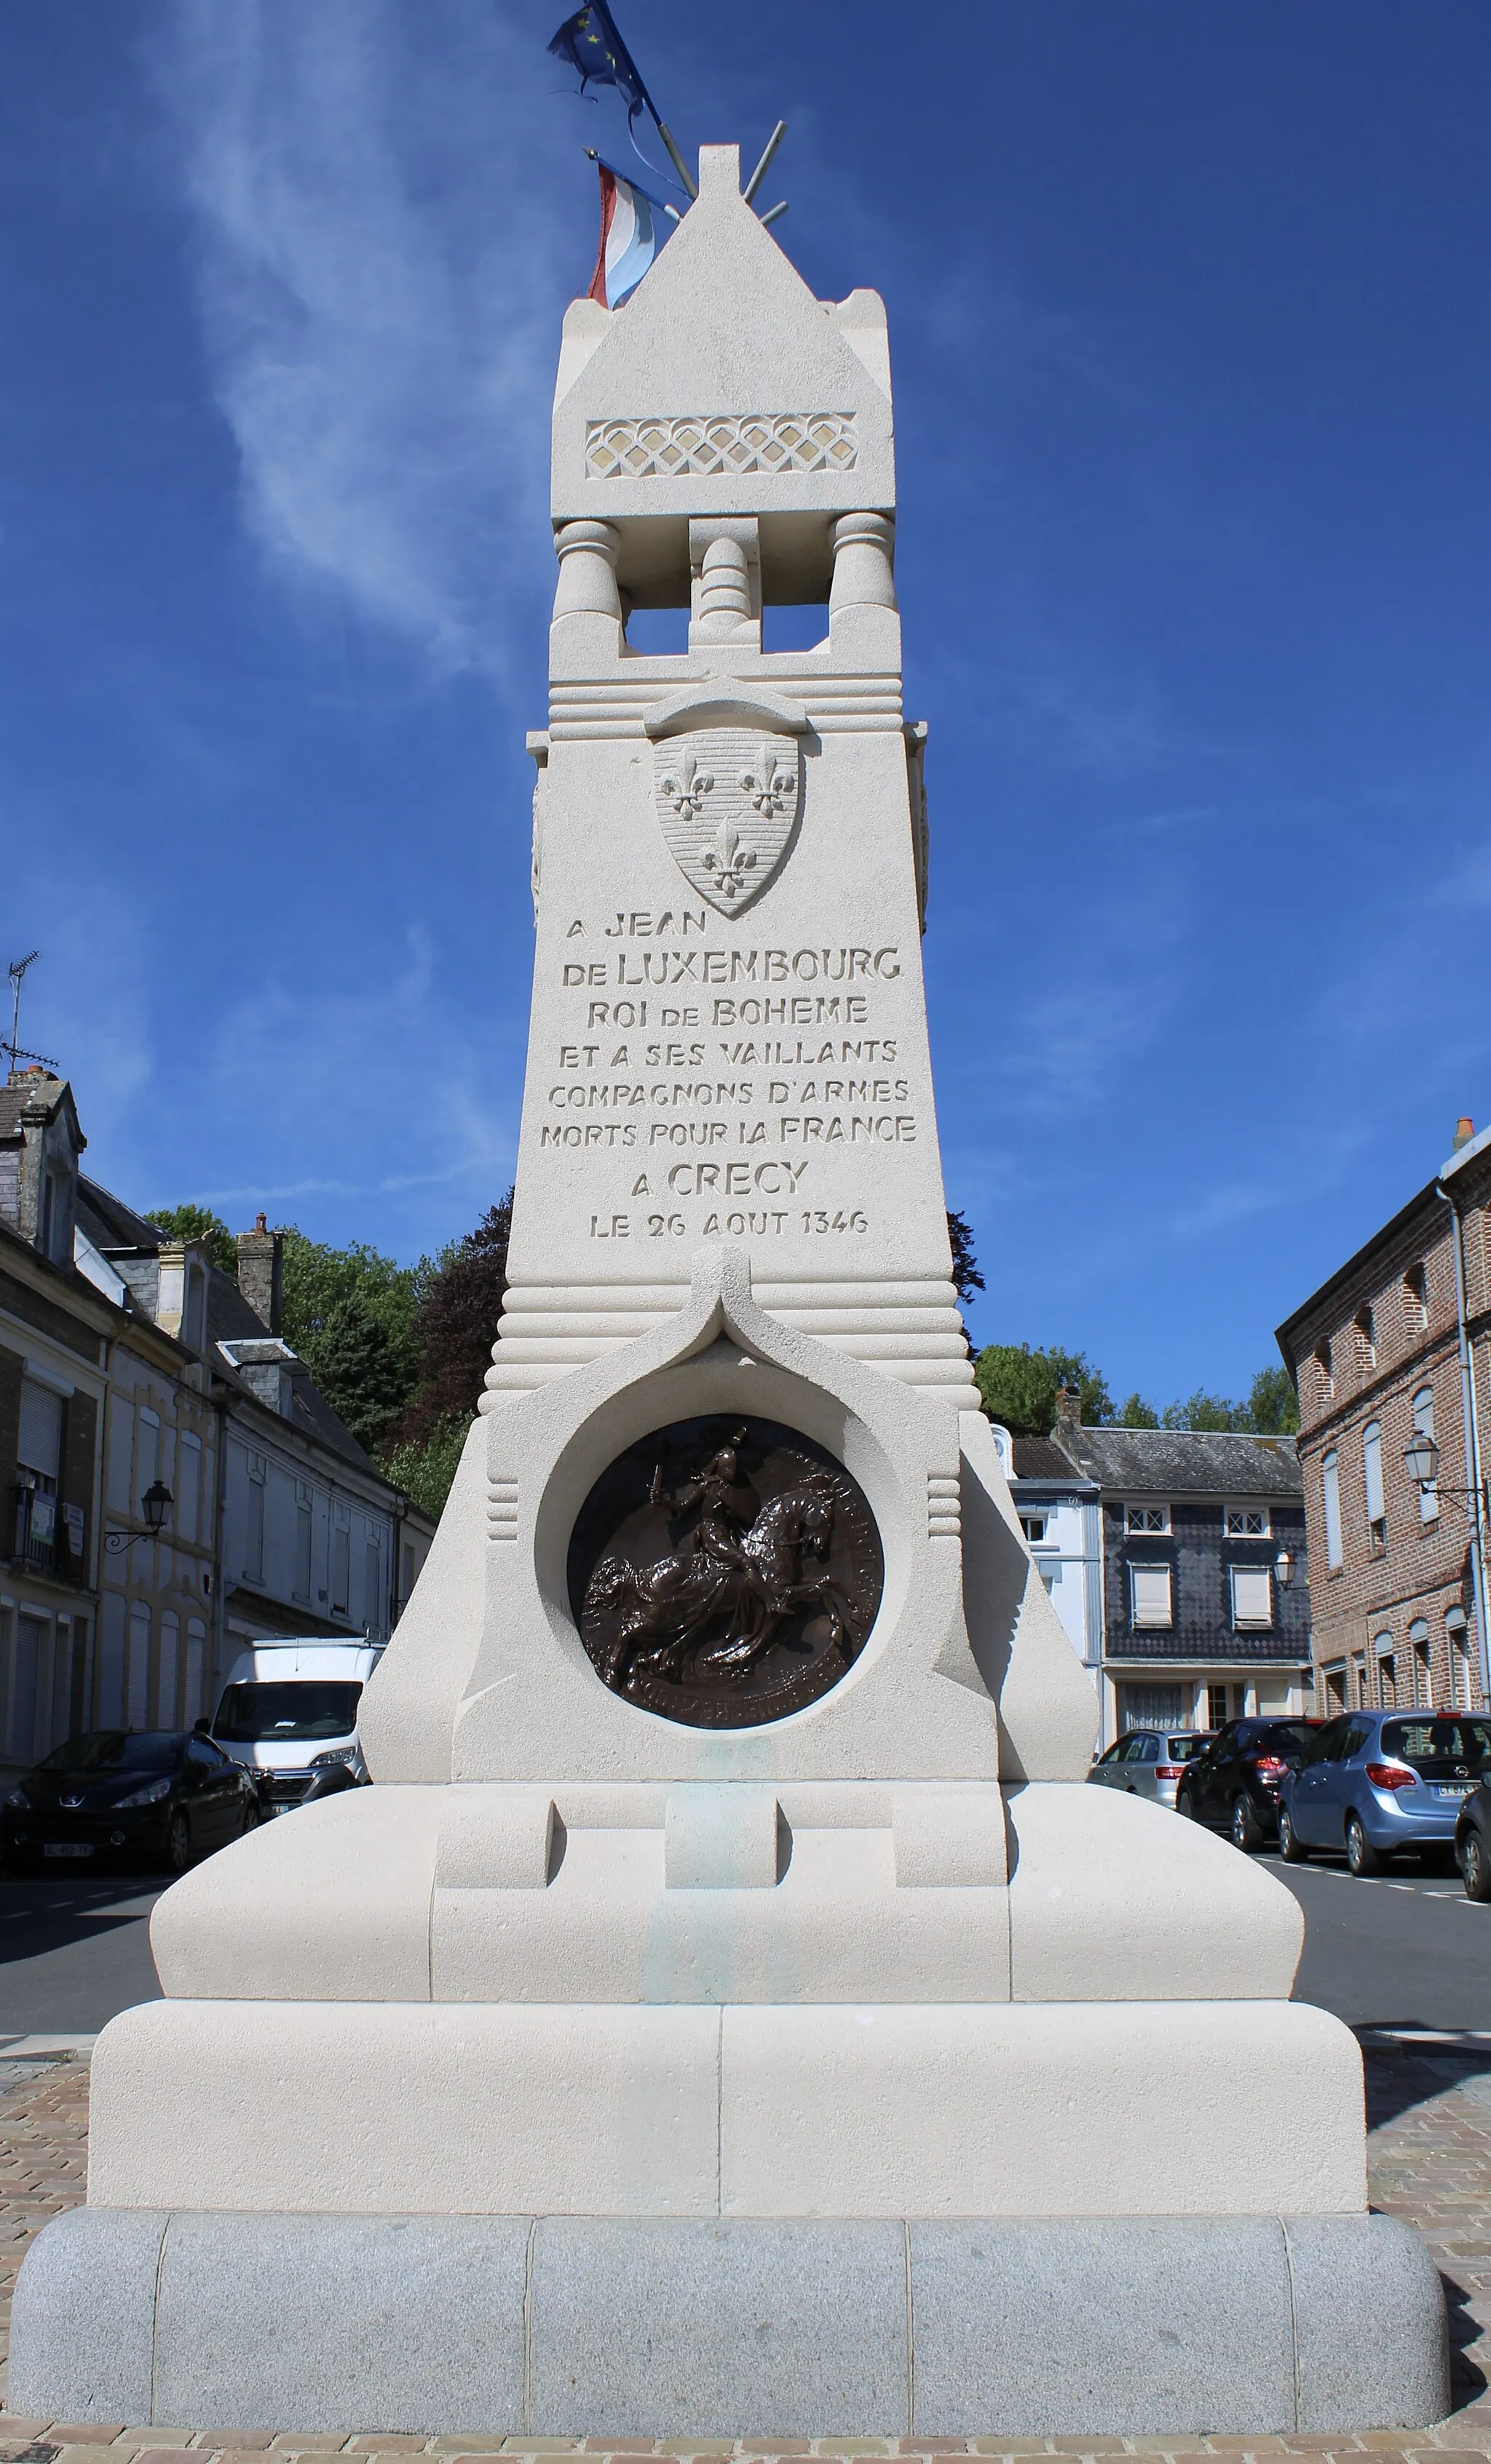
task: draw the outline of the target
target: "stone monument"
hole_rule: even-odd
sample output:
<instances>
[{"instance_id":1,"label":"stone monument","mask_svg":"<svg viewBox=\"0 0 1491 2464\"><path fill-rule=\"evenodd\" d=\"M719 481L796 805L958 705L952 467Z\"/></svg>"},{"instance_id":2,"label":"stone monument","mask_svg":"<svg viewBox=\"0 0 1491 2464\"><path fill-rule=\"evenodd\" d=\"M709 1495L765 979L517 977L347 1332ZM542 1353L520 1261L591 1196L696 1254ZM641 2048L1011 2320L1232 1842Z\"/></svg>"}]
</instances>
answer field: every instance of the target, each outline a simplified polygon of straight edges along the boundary
<instances>
[{"instance_id":1,"label":"stone monument","mask_svg":"<svg viewBox=\"0 0 1491 2464\"><path fill-rule=\"evenodd\" d=\"M741 196L734 146L703 151L698 199L627 305L578 301L565 318L553 425L554 610L549 729L534 737L537 959L508 1293L485 1398L427 1568L362 1705L372 1786L296 1814L212 1859L158 1903L151 1936L165 1997L117 2017L98 2040L87 2206L47 2227L20 2274L11 2403L49 2418L605 2436L1339 2431L1428 2421L1449 2401L1438 2279L1412 2235L1366 2211L1362 2064L1345 2026L1289 1996L1302 1933L1294 1898L1228 1845L1149 1805L1087 1787L1094 1699L1032 1568L972 1378L950 1268L919 954L927 853L921 728L902 716L889 354L878 296L817 302ZM762 606L827 601L826 636L806 652L762 648ZM689 606L687 649L641 656L627 643L631 608Z\"/></svg>"}]
</instances>

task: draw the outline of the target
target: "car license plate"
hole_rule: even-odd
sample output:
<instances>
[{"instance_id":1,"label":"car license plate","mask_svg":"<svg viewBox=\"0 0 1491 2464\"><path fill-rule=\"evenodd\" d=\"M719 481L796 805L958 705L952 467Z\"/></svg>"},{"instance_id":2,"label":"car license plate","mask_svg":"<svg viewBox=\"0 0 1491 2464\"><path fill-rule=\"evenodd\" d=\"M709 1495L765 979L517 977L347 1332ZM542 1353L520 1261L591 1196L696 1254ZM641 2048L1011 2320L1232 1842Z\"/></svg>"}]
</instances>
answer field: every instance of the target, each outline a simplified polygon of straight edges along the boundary
<instances>
[{"instance_id":1,"label":"car license plate","mask_svg":"<svg viewBox=\"0 0 1491 2464\"><path fill-rule=\"evenodd\" d=\"M1473 1793L1477 1783L1469 1781L1458 1783L1436 1784L1436 1794L1442 1799L1462 1799Z\"/></svg>"},{"instance_id":2,"label":"car license plate","mask_svg":"<svg viewBox=\"0 0 1491 2464\"><path fill-rule=\"evenodd\" d=\"M50 1858L90 1858L95 1854L94 1844L83 1842L44 1843L43 1855Z\"/></svg>"}]
</instances>

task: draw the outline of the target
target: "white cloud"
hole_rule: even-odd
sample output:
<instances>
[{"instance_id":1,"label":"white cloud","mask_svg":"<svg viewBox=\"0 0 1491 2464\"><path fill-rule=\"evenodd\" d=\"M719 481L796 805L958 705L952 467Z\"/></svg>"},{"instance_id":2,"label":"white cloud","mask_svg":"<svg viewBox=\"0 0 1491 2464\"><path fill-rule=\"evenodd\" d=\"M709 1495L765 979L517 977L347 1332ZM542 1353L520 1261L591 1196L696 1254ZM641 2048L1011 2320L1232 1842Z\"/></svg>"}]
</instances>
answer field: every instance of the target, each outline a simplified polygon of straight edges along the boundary
<instances>
[{"instance_id":1,"label":"white cloud","mask_svg":"<svg viewBox=\"0 0 1491 2464\"><path fill-rule=\"evenodd\" d=\"M559 304L577 287L578 170L537 107L555 79L531 27L501 7L356 0L181 0L151 57L194 220L202 316L214 393L240 451L245 521L268 561L314 607L324 600L410 642L438 671L475 667L502 676L515 627L530 637L550 583L545 550L546 430Z\"/></svg>"}]
</instances>

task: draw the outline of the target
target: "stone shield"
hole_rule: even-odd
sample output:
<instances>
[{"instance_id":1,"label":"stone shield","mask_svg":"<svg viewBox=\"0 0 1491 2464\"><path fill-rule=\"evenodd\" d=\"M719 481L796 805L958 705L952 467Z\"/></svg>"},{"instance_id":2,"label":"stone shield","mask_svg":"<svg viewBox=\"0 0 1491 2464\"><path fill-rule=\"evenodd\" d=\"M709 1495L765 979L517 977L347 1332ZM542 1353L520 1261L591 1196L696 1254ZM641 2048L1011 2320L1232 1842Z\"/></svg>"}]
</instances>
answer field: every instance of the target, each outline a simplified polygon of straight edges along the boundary
<instances>
[{"instance_id":1,"label":"stone shield","mask_svg":"<svg viewBox=\"0 0 1491 2464\"><path fill-rule=\"evenodd\" d=\"M769 885L784 860L798 824L803 788L800 748L792 737L745 729L713 729L684 734L658 746L655 757L655 802L662 834L689 885L723 914L740 913Z\"/></svg>"}]
</instances>

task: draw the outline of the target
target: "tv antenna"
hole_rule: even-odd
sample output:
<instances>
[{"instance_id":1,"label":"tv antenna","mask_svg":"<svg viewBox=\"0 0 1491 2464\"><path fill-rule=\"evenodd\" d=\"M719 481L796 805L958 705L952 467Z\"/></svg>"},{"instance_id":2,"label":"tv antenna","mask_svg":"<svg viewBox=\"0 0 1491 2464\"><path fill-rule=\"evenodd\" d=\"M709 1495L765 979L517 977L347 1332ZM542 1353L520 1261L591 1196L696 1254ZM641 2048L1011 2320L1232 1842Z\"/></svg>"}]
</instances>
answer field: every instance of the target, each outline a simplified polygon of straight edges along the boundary
<instances>
[{"instance_id":1,"label":"tv antenna","mask_svg":"<svg viewBox=\"0 0 1491 2464\"><path fill-rule=\"evenodd\" d=\"M14 1074L22 1062L33 1063L55 1071L60 1067L53 1058L20 1047L18 1041L19 1009L23 980L28 970L40 955L36 949L23 958L10 962L8 972L12 997L12 1032L9 1042L0 1041L0 1050L9 1054L11 1071Z\"/></svg>"}]
</instances>

